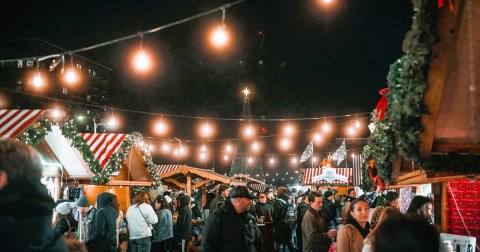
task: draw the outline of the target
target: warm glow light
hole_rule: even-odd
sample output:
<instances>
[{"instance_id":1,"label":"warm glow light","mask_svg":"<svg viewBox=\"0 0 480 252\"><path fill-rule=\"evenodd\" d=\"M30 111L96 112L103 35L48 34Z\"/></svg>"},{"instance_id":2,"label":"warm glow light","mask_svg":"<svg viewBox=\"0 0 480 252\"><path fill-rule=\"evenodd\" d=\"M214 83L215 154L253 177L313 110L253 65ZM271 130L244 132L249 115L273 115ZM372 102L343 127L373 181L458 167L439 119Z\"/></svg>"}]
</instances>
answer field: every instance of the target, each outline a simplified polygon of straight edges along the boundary
<instances>
[{"instance_id":1,"label":"warm glow light","mask_svg":"<svg viewBox=\"0 0 480 252\"><path fill-rule=\"evenodd\" d=\"M242 92L245 96L245 97L249 97L248 96L251 92L248 88L247 86Z\"/></svg>"},{"instance_id":2,"label":"warm glow light","mask_svg":"<svg viewBox=\"0 0 480 252\"><path fill-rule=\"evenodd\" d=\"M330 128L328 124L325 122L323 126L323 130L326 132L329 131Z\"/></svg>"},{"instance_id":3,"label":"warm glow light","mask_svg":"<svg viewBox=\"0 0 480 252\"><path fill-rule=\"evenodd\" d=\"M209 137L212 133L212 129L208 122L206 123L202 126L201 132L204 137Z\"/></svg>"},{"instance_id":4,"label":"warm glow light","mask_svg":"<svg viewBox=\"0 0 480 252\"><path fill-rule=\"evenodd\" d=\"M42 86L43 84L43 79L41 77L40 73L36 73L33 79L33 85L38 88Z\"/></svg>"},{"instance_id":5,"label":"warm glow light","mask_svg":"<svg viewBox=\"0 0 480 252\"><path fill-rule=\"evenodd\" d=\"M355 127L358 128L361 126L359 121L357 119L355 122Z\"/></svg>"},{"instance_id":6,"label":"warm glow light","mask_svg":"<svg viewBox=\"0 0 480 252\"><path fill-rule=\"evenodd\" d=\"M230 144L227 144L226 149L227 152L231 152L232 149Z\"/></svg>"},{"instance_id":7,"label":"warm glow light","mask_svg":"<svg viewBox=\"0 0 480 252\"><path fill-rule=\"evenodd\" d=\"M332 2L332 0L322 0L322 2L327 4Z\"/></svg>"},{"instance_id":8,"label":"warm glow light","mask_svg":"<svg viewBox=\"0 0 480 252\"><path fill-rule=\"evenodd\" d=\"M314 141L317 142L321 142L322 140L322 138L320 134L319 133L315 133L314 136Z\"/></svg>"},{"instance_id":9,"label":"warm glow light","mask_svg":"<svg viewBox=\"0 0 480 252\"><path fill-rule=\"evenodd\" d=\"M350 135L354 135L355 131L353 127L350 126L348 130L348 131Z\"/></svg>"},{"instance_id":10,"label":"warm glow light","mask_svg":"<svg viewBox=\"0 0 480 252\"><path fill-rule=\"evenodd\" d=\"M134 65L136 70L140 72L145 72L149 70L151 66L151 61L150 57L146 54L145 50L140 50L135 56L134 61Z\"/></svg>"},{"instance_id":11,"label":"warm glow light","mask_svg":"<svg viewBox=\"0 0 480 252\"><path fill-rule=\"evenodd\" d=\"M253 158L252 157L248 157L247 161L249 162L247 163L251 163L249 164L253 163Z\"/></svg>"},{"instance_id":12,"label":"warm glow light","mask_svg":"<svg viewBox=\"0 0 480 252\"><path fill-rule=\"evenodd\" d=\"M285 128L285 134L287 135L291 135L293 132L293 128L289 123Z\"/></svg>"},{"instance_id":13,"label":"warm glow light","mask_svg":"<svg viewBox=\"0 0 480 252\"><path fill-rule=\"evenodd\" d=\"M52 113L53 117L55 118L59 118L61 115L61 113L58 108L55 108Z\"/></svg>"},{"instance_id":14,"label":"warm glow light","mask_svg":"<svg viewBox=\"0 0 480 252\"><path fill-rule=\"evenodd\" d=\"M167 128L166 124L162 121L161 121L157 123L155 127L157 133L162 134L164 134L166 132Z\"/></svg>"},{"instance_id":15,"label":"warm glow light","mask_svg":"<svg viewBox=\"0 0 480 252\"><path fill-rule=\"evenodd\" d=\"M201 148L201 151L204 152L206 151L206 147L204 143Z\"/></svg>"},{"instance_id":16,"label":"warm glow light","mask_svg":"<svg viewBox=\"0 0 480 252\"><path fill-rule=\"evenodd\" d=\"M273 157L270 159L270 163L273 164L275 163L275 161Z\"/></svg>"},{"instance_id":17,"label":"warm glow light","mask_svg":"<svg viewBox=\"0 0 480 252\"><path fill-rule=\"evenodd\" d=\"M297 158L295 157L292 158L292 163L296 164L297 162ZM287 174L288 174L288 173L287 172Z\"/></svg>"},{"instance_id":18,"label":"warm glow light","mask_svg":"<svg viewBox=\"0 0 480 252\"><path fill-rule=\"evenodd\" d=\"M245 133L244 133L246 137L252 137L254 134L254 130L252 126L250 124L249 126L245 128Z\"/></svg>"},{"instance_id":19,"label":"warm glow light","mask_svg":"<svg viewBox=\"0 0 480 252\"><path fill-rule=\"evenodd\" d=\"M185 148L184 150L183 146L180 146L178 152L179 150L180 155L181 154L185 153Z\"/></svg>"},{"instance_id":20,"label":"warm glow light","mask_svg":"<svg viewBox=\"0 0 480 252\"><path fill-rule=\"evenodd\" d=\"M201 152L200 157L203 161L206 157L206 154L205 153L202 153Z\"/></svg>"},{"instance_id":21,"label":"warm glow light","mask_svg":"<svg viewBox=\"0 0 480 252\"><path fill-rule=\"evenodd\" d=\"M224 25L217 27L213 32L211 36L211 40L214 45L218 47L224 47L228 42L228 34Z\"/></svg>"},{"instance_id":22,"label":"warm glow light","mask_svg":"<svg viewBox=\"0 0 480 252\"><path fill-rule=\"evenodd\" d=\"M109 127L115 127L117 123L116 118L112 116L111 116L107 123Z\"/></svg>"},{"instance_id":23,"label":"warm glow light","mask_svg":"<svg viewBox=\"0 0 480 252\"><path fill-rule=\"evenodd\" d=\"M258 151L259 149L259 144L256 142L255 141L252 145L252 149L255 151Z\"/></svg>"},{"instance_id":24,"label":"warm glow light","mask_svg":"<svg viewBox=\"0 0 480 252\"><path fill-rule=\"evenodd\" d=\"M77 76L74 69L72 68L74 67L70 68L67 72L65 76L65 79L68 84L72 84L77 80Z\"/></svg>"},{"instance_id":25,"label":"warm glow light","mask_svg":"<svg viewBox=\"0 0 480 252\"><path fill-rule=\"evenodd\" d=\"M228 155L224 155L224 160L228 160Z\"/></svg>"},{"instance_id":26,"label":"warm glow light","mask_svg":"<svg viewBox=\"0 0 480 252\"><path fill-rule=\"evenodd\" d=\"M314 163L317 162L317 158L314 156L312 159L313 164Z\"/></svg>"},{"instance_id":27,"label":"warm glow light","mask_svg":"<svg viewBox=\"0 0 480 252\"><path fill-rule=\"evenodd\" d=\"M290 144L290 140L288 139L282 139L281 142L281 146L284 148L289 148L291 143Z\"/></svg>"},{"instance_id":28,"label":"warm glow light","mask_svg":"<svg viewBox=\"0 0 480 252\"><path fill-rule=\"evenodd\" d=\"M164 152L168 152L170 148L168 143L163 143L162 148Z\"/></svg>"}]
</instances>

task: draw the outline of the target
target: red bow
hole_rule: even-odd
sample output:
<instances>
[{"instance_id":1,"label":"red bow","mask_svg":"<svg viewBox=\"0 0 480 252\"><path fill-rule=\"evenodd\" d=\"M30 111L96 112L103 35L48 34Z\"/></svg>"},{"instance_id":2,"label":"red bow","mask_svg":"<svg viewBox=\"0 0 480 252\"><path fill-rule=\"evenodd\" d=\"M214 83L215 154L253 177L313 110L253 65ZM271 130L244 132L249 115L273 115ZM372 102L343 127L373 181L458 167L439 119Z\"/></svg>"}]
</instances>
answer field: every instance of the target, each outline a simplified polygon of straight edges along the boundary
<instances>
[{"instance_id":1,"label":"red bow","mask_svg":"<svg viewBox=\"0 0 480 252\"><path fill-rule=\"evenodd\" d=\"M375 167L375 162L374 160L370 160L368 165L369 169L369 175L371 179L377 186L377 192L378 192L382 191L385 187L385 184L383 180L378 176L378 172L376 168Z\"/></svg>"},{"instance_id":2,"label":"red bow","mask_svg":"<svg viewBox=\"0 0 480 252\"><path fill-rule=\"evenodd\" d=\"M445 3L446 0L437 0L437 3L438 9L441 9ZM454 11L454 7L453 0L448 0L448 4L450 11L454 12L452 11Z\"/></svg>"},{"instance_id":3,"label":"red bow","mask_svg":"<svg viewBox=\"0 0 480 252\"><path fill-rule=\"evenodd\" d=\"M384 119L388 103L387 97L386 97L389 90L389 88L383 88L385 89L381 89L379 92L382 96L378 103L377 102L376 111L376 115L379 119L380 121Z\"/></svg>"}]
</instances>

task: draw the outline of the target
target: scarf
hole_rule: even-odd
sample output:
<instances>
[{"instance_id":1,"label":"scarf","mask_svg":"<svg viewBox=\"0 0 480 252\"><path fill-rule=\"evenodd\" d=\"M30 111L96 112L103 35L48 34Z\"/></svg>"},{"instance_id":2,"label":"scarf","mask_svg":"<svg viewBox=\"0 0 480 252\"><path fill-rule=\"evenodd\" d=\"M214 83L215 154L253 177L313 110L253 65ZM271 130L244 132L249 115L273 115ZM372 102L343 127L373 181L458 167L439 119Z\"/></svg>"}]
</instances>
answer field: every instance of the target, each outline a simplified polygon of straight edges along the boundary
<instances>
[{"instance_id":1,"label":"scarf","mask_svg":"<svg viewBox=\"0 0 480 252\"><path fill-rule=\"evenodd\" d=\"M351 224L352 225L359 231L363 238L366 238L370 231L370 223L368 222L366 223L365 228L362 228L356 220L352 218L350 218L347 220L347 224Z\"/></svg>"}]
</instances>

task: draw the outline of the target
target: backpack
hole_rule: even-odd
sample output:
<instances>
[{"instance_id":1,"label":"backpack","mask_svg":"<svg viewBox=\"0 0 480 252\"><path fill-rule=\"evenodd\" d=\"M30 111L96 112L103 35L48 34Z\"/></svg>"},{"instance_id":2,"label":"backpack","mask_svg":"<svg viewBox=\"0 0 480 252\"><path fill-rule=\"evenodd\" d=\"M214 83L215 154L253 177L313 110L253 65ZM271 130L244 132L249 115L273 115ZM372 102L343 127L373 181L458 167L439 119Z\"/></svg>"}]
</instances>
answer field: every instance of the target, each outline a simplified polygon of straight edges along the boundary
<instances>
[{"instance_id":1,"label":"backpack","mask_svg":"<svg viewBox=\"0 0 480 252\"><path fill-rule=\"evenodd\" d=\"M279 199L280 201L285 204L285 205L282 212L282 220L286 223L290 225L294 225L295 224L297 219L297 215L296 210L293 204L289 201L288 203L284 200L280 198Z\"/></svg>"}]
</instances>

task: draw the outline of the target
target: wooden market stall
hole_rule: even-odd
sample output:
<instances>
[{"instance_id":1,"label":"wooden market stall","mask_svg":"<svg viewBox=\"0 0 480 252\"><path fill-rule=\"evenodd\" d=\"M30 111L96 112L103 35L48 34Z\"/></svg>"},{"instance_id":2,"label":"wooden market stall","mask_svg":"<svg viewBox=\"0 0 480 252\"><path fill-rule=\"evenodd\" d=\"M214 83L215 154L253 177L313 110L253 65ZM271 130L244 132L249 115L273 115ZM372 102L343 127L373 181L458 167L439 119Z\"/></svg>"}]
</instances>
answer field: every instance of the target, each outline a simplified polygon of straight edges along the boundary
<instances>
[{"instance_id":1,"label":"wooden market stall","mask_svg":"<svg viewBox=\"0 0 480 252\"><path fill-rule=\"evenodd\" d=\"M211 189L219 184L230 184L232 178L215 172L211 170L196 168L185 165L175 164L171 165L158 165L156 169L162 182L162 184L175 187L184 190L186 194L190 196L193 189L200 189L202 193L202 205L206 204L206 196L207 190Z\"/></svg>"},{"instance_id":2,"label":"wooden market stall","mask_svg":"<svg viewBox=\"0 0 480 252\"><path fill-rule=\"evenodd\" d=\"M259 180L243 174L234 174L230 183L231 186L237 186L241 185L242 186L246 186L251 190L258 192L263 192L267 189L268 185L263 181Z\"/></svg>"},{"instance_id":3,"label":"wooden market stall","mask_svg":"<svg viewBox=\"0 0 480 252\"><path fill-rule=\"evenodd\" d=\"M435 203L435 223L441 223L441 232L477 237L477 245L480 238L480 217L478 213L479 198L478 191L480 184L480 96L479 87L480 73L478 69L480 65L479 49L480 35L477 28L480 24L480 1L468 0L455 1L434 1L417 1L411 30L407 33L403 45L405 56L392 64L389 74L390 87L387 95L388 105L385 118L392 132L395 153L380 153L382 149L374 147L373 159L381 157L386 160L393 155L394 159L391 171L391 182L386 188L414 188L426 184L431 184ZM378 171L388 175L384 166ZM383 134L384 139L392 138L387 134ZM383 145L383 151L392 147ZM382 113L377 105L377 113ZM377 138L377 144L383 138ZM384 132L376 131L377 135Z\"/></svg>"},{"instance_id":4,"label":"wooden market stall","mask_svg":"<svg viewBox=\"0 0 480 252\"><path fill-rule=\"evenodd\" d=\"M318 188L323 187L327 187L331 188L336 189L338 194L346 194L349 187L353 186L353 168L337 168L329 167L323 166L325 167L307 168L303 169L303 174L301 184L307 186L311 186L311 191L317 191Z\"/></svg>"}]
</instances>

